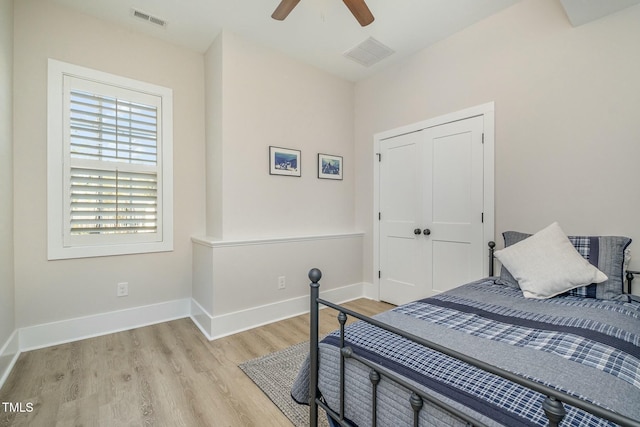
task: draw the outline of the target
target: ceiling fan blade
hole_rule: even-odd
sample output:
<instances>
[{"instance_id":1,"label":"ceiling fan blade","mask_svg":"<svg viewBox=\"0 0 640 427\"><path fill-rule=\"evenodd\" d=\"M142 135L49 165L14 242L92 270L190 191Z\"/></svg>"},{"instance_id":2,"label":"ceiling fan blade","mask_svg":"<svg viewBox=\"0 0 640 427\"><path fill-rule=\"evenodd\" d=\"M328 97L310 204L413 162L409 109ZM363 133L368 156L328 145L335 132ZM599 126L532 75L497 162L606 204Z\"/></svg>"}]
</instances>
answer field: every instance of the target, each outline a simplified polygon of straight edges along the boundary
<instances>
[{"instance_id":1,"label":"ceiling fan blade","mask_svg":"<svg viewBox=\"0 0 640 427\"><path fill-rule=\"evenodd\" d=\"M343 0L344 2L361 26L366 26L373 22L375 18L366 4L364 0Z\"/></svg>"},{"instance_id":2,"label":"ceiling fan blade","mask_svg":"<svg viewBox=\"0 0 640 427\"><path fill-rule=\"evenodd\" d=\"M281 0L280 4L277 7L271 16L274 19L283 21L295 7L299 2L301 0Z\"/></svg>"}]
</instances>

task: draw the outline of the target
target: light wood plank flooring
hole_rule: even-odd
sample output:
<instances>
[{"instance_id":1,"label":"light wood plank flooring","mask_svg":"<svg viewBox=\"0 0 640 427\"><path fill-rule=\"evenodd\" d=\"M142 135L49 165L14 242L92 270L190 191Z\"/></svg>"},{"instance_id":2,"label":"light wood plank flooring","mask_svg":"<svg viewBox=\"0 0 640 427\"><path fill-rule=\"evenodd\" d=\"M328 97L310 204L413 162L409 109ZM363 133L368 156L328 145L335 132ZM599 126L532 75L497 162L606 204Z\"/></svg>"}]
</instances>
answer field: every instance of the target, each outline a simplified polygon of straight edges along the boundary
<instances>
[{"instance_id":1,"label":"light wood plank flooring","mask_svg":"<svg viewBox=\"0 0 640 427\"><path fill-rule=\"evenodd\" d=\"M24 413L8 412L0 404L0 426L196 426L287 426L291 423L236 365L243 362L287 347L308 340L309 315L303 315L209 342L188 318L23 353L0 391L0 402L22 403L24 409L28 403L33 404L33 411ZM361 299L345 305L354 310L371 315L390 309L390 304ZM322 309L320 319L320 333L325 334L337 328L336 312L330 309Z\"/></svg>"}]
</instances>

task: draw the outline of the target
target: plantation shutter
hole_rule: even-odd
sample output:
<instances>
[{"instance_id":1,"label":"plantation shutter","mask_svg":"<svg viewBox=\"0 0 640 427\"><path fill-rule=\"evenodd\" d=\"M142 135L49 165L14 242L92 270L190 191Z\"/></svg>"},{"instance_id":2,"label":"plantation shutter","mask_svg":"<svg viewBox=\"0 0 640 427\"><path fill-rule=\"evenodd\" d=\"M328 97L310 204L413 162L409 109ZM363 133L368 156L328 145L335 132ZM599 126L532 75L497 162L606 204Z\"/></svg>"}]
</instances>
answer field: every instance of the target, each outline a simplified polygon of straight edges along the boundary
<instances>
[{"instance_id":1,"label":"plantation shutter","mask_svg":"<svg viewBox=\"0 0 640 427\"><path fill-rule=\"evenodd\" d=\"M48 63L47 100L47 259L56 260L173 251L173 92L170 88L51 59Z\"/></svg>"},{"instance_id":2,"label":"plantation shutter","mask_svg":"<svg viewBox=\"0 0 640 427\"><path fill-rule=\"evenodd\" d=\"M67 229L71 242L75 236L146 234L159 232L158 130L159 126L158 106L72 88L69 92L68 130L69 134L67 179L68 201Z\"/></svg>"},{"instance_id":3,"label":"plantation shutter","mask_svg":"<svg viewBox=\"0 0 640 427\"><path fill-rule=\"evenodd\" d=\"M71 179L70 194L71 198L70 231L71 235L120 233L157 233L157 178L155 174L151 173L122 172L118 170L104 170L84 168L71 168Z\"/></svg>"}]
</instances>

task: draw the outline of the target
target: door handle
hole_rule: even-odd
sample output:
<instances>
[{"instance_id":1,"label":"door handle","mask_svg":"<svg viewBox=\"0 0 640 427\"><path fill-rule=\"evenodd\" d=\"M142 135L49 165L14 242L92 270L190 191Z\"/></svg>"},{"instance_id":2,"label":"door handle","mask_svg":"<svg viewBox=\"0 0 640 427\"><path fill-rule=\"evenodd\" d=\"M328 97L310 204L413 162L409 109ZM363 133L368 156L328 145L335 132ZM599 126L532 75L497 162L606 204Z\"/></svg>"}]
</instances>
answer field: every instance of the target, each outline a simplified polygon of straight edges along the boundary
<instances>
[{"instance_id":1,"label":"door handle","mask_svg":"<svg viewBox=\"0 0 640 427\"><path fill-rule=\"evenodd\" d=\"M415 235L419 235L423 232L418 228L415 228L417 229L414 229L414 233Z\"/></svg>"},{"instance_id":2,"label":"door handle","mask_svg":"<svg viewBox=\"0 0 640 427\"><path fill-rule=\"evenodd\" d=\"M431 234L431 230L429 229L424 229L423 232L424 235L427 236Z\"/></svg>"}]
</instances>

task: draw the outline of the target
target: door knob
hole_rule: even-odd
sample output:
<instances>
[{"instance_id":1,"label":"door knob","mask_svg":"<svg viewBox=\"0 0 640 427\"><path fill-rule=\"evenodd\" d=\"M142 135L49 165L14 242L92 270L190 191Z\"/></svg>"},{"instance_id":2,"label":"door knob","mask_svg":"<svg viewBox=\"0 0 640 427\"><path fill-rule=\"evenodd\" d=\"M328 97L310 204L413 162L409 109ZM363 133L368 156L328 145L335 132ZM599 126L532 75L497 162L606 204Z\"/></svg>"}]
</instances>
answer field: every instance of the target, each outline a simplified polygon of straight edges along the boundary
<instances>
[{"instance_id":1,"label":"door knob","mask_svg":"<svg viewBox=\"0 0 640 427\"><path fill-rule=\"evenodd\" d=\"M427 236L431 234L431 233L430 229L424 229L423 232L423 234Z\"/></svg>"},{"instance_id":2,"label":"door knob","mask_svg":"<svg viewBox=\"0 0 640 427\"><path fill-rule=\"evenodd\" d=\"M423 232L418 228L415 228L417 229L414 229L414 233L415 235L419 235Z\"/></svg>"}]
</instances>

